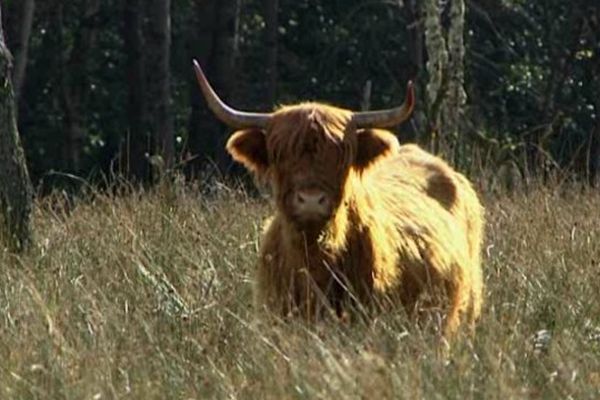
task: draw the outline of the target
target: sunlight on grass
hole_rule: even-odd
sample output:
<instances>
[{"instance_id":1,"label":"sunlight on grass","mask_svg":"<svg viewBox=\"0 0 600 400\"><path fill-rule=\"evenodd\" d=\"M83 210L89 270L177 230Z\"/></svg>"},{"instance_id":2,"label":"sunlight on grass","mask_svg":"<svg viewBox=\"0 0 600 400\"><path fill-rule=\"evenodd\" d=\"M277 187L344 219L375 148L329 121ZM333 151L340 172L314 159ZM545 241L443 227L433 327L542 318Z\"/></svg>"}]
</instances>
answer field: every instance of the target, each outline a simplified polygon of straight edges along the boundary
<instances>
[{"instance_id":1,"label":"sunlight on grass","mask_svg":"<svg viewBox=\"0 0 600 400\"><path fill-rule=\"evenodd\" d=\"M309 328L298 322L258 321L251 307L252 272L263 218L270 212L267 203L223 187L206 199L190 188L177 188L115 195L93 193L81 199L67 201L57 193L38 203L35 216L36 247L22 257L0 252L2 279L0 283L0 398L195 398L292 399L417 398L599 398L600 390L600 196L597 192L541 189L510 196L494 195L486 200L488 226L485 263L486 305L474 341L460 337L445 358L439 356L435 334L414 327L400 311L375 317L370 323L340 324L328 321Z\"/></svg>"}]
</instances>

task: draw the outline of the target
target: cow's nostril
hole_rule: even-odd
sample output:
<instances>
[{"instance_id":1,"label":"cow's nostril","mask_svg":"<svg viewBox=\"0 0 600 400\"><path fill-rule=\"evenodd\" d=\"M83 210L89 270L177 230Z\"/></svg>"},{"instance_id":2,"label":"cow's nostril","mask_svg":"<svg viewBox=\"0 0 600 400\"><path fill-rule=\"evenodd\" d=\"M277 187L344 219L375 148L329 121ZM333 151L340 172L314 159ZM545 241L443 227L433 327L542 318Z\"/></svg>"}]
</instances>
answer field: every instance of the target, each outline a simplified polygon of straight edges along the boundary
<instances>
[{"instance_id":1,"label":"cow's nostril","mask_svg":"<svg viewBox=\"0 0 600 400\"><path fill-rule=\"evenodd\" d=\"M323 209L328 206L329 200L326 194L322 192L318 191L298 191L295 195L294 200L295 204L300 207L310 209L312 210Z\"/></svg>"}]
</instances>

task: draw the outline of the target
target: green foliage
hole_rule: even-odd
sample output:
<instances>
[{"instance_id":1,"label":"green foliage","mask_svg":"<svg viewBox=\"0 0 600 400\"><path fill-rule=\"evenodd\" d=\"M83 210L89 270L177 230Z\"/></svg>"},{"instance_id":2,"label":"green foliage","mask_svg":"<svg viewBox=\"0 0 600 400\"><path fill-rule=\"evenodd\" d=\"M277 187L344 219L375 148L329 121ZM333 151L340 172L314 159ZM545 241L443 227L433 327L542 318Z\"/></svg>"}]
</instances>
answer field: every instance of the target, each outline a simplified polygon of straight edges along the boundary
<instances>
[{"instance_id":1,"label":"green foliage","mask_svg":"<svg viewBox=\"0 0 600 400\"><path fill-rule=\"evenodd\" d=\"M506 0L467 2L465 33L465 85L468 100L463 139L476 147L482 138L521 144L511 157L522 164L521 169L535 173L535 162L571 169L583 177L587 172L586 158L593 143L591 133L598 124L597 95L600 91L600 62L598 14L596 2L591 0L536 2ZM112 0L101 2L99 13L91 19L80 18L90 1L79 0L66 3L53 1L37 1L24 91L20 104L20 126L34 181L45 180L51 186L59 183L46 173L50 170L59 170L89 177L114 169L128 136L126 56L123 38L123 3ZM315 99L354 109L359 109L363 85L368 79L373 82L372 108L388 107L401 102L407 79L417 79L417 113L412 123L401 128L403 138L422 138L429 122L424 120L426 73L416 54L421 49L424 62L427 58L421 38L417 33L424 28L419 2L344 0L327 1L319 0L281 1L279 10L278 45L278 104ZM189 139L204 135L222 137L223 128L216 125L208 131L190 131L191 106L190 97L197 89L192 77L190 59L199 55L195 37L204 27L198 25L199 16L209 2L173 1L171 10L172 30L171 65L174 121L177 153L187 153ZM229 100L240 109L269 110L276 105L266 103L266 55L264 5L261 0L240 1L234 76L229 77L235 90ZM61 84L65 79L83 85L81 104L84 128L82 163L79 170L70 170L64 150L69 142L65 132L66 117L62 101ZM82 30L93 23L96 28L96 38L83 63L76 70L65 65ZM444 3L442 18L447 21L450 11L450 2ZM210 146L222 146L222 140L215 140ZM411 3L417 15L408 12ZM492 142L483 140L485 145L494 148ZM9 25L17 20L7 19Z\"/></svg>"},{"instance_id":2,"label":"green foliage","mask_svg":"<svg viewBox=\"0 0 600 400\"><path fill-rule=\"evenodd\" d=\"M482 123L503 136L508 135L545 148L553 160L564 166L582 157L582 148L590 139L590 133L597 123L596 94L600 88L600 51L597 40L595 22L597 7L593 1L580 1L568 3L559 1L541 2L506 1L501 4L484 4L471 7L468 19L468 59L470 74L471 90L477 100L476 108Z\"/></svg>"}]
</instances>

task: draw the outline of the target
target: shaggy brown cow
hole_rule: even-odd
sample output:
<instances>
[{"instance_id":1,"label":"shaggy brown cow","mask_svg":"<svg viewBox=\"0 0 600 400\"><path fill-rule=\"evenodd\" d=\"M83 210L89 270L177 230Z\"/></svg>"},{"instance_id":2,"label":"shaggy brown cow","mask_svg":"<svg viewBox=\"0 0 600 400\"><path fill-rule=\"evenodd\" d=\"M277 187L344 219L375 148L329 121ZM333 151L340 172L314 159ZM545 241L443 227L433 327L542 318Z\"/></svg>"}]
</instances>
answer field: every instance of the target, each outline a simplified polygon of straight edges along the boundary
<instances>
[{"instance_id":1,"label":"shaggy brown cow","mask_svg":"<svg viewBox=\"0 0 600 400\"><path fill-rule=\"evenodd\" d=\"M444 332L449 335L458 328L463 313L471 323L479 316L482 298L482 276L480 263L483 217L483 209L469 182L440 159L413 145L400 146L394 135L378 128L386 128L400 123L410 116L414 102L414 91L409 83L405 104L395 109L369 112L354 112L318 103L305 103L283 107L270 114L237 111L224 104L211 88L198 64L194 62L197 78L209 106L218 117L228 125L242 129L233 134L226 145L229 153L257 176L271 183L276 201L276 212L266 223L261 245L256 277L255 298L257 305L283 315L299 314L312 321L326 310L334 310L342 316L350 305L390 304L389 300L399 300L411 314L421 293L442 291L447 297L434 296L447 308Z\"/></svg>"}]
</instances>

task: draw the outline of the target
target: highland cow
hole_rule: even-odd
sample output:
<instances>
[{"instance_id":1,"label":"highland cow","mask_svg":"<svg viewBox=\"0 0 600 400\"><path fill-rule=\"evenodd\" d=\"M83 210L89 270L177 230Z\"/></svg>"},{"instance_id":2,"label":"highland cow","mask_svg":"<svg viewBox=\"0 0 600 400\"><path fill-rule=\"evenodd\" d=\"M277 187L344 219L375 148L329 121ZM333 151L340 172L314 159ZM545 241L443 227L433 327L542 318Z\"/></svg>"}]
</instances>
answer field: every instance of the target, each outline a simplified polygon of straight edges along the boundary
<instances>
[{"instance_id":1,"label":"highland cow","mask_svg":"<svg viewBox=\"0 0 600 400\"><path fill-rule=\"evenodd\" d=\"M472 324L480 314L483 286L480 259L483 224L483 209L469 181L442 160L413 145L401 145L392 133L383 129L399 124L409 117L414 105L414 90L409 82L405 103L399 107L381 111L355 112L319 103L305 103L282 107L271 113L254 113L235 110L222 102L210 86L198 64L194 63L197 78L208 105L219 118L228 125L240 129L231 136L226 146L233 159L241 163L257 177L271 184L277 209L265 225L256 272L255 304L279 315L299 315L312 321L331 310L341 316L358 306L366 310L399 301L412 315L422 293L444 293L435 297L446 312L444 332L449 335L456 331L464 317Z\"/></svg>"}]
</instances>

